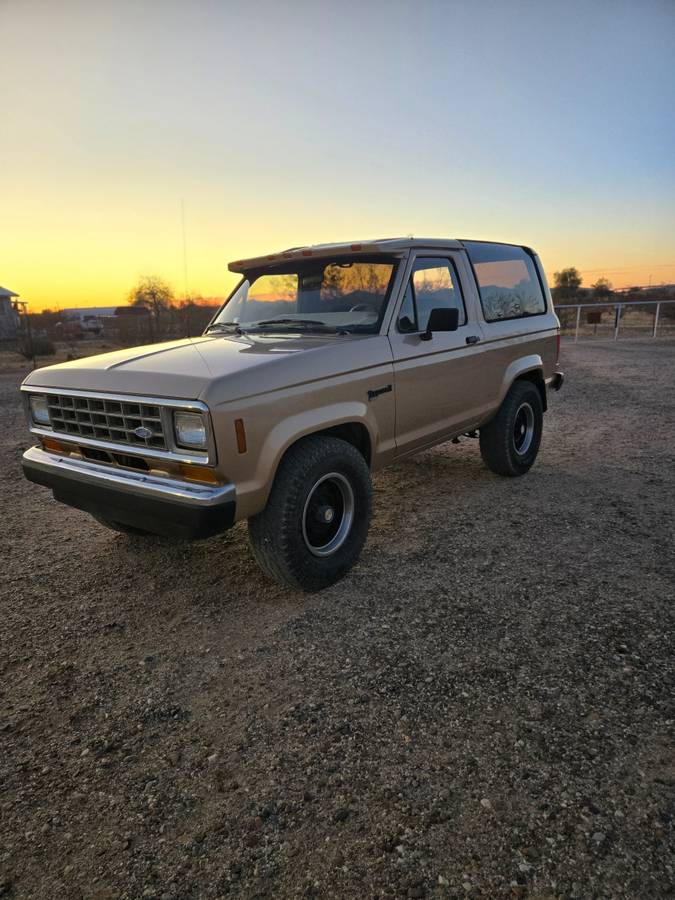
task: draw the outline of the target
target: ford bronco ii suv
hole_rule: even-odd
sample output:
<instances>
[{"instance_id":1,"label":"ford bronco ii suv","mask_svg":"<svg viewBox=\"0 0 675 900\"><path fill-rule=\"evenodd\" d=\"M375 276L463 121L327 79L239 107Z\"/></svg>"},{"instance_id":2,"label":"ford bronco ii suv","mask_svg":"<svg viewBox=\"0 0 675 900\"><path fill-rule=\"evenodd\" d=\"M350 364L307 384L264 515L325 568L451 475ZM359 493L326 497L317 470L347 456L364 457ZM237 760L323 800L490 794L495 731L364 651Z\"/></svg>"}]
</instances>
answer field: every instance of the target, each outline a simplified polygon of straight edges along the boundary
<instances>
[{"instance_id":1,"label":"ford bronco ii suv","mask_svg":"<svg viewBox=\"0 0 675 900\"><path fill-rule=\"evenodd\" d=\"M533 464L539 448L548 387L559 389L564 378L558 369L559 327L540 260L528 247L475 241L406 238L297 248L229 264L242 279L201 337L123 350L38 369L21 385L29 426L38 443L23 455L23 468L28 479L52 489L56 499L90 513L99 523L122 533L200 538L219 533L246 518L254 557L268 575L301 590L318 590L337 581L354 565L366 540L371 514L371 471L462 434L478 435L483 460L492 471L505 476L523 475Z\"/></svg>"}]
</instances>

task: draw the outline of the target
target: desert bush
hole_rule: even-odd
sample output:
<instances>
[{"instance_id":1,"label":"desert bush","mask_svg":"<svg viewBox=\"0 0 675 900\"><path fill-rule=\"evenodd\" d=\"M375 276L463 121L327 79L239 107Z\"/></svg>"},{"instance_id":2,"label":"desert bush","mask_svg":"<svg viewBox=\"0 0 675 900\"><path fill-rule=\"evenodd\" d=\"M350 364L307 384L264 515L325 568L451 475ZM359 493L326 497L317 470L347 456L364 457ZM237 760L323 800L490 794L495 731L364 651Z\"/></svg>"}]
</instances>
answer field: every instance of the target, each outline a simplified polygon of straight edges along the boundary
<instances>
[{"instance_id":1,"label":"desert bush","mask_svg":"<svg viewBox=\"0 0 675 900\"><path fill-rule=\"evenodd\" d=\"M33 337L31 350L31 344L26 338L21 341L20 352L25 358L30 359L33 355L38 356L50 356L55 354L56 350L55 346L47 337Z\"/></svg>"}]
</instances>

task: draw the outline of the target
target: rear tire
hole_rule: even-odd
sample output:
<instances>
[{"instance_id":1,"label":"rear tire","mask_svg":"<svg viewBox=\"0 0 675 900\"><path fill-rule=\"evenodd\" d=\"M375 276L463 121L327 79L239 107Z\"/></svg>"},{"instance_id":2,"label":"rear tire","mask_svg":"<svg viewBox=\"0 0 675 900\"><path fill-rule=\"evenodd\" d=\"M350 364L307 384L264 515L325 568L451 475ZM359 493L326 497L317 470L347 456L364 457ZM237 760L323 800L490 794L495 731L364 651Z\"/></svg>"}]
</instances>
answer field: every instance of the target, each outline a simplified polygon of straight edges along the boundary
<instances>
[{"instance_id":1,"label":"rear tire","mask_svg":"<svg viewBox=\"0 0 675 900\"><path fill-rule=\"evenodd\" d=\"M512 386L494 418L480 430L480 447L482 458L487 467L497 474L511 477L523 475L530 469L536 458L540 445L543 427L543 412L541 396L539 390L531 381L519 380Z\"/></svg>"},{"instance_id":2,"label":"rear tire","mask_svg":"<svg viewBox=\"0 0 675 900\"><path fill-rule=\"evenodd\" d=\"M357 561L367 537L372 507L372 490L368 466L359 451L346 441L332 437L316 436L303 439L289 450L281 462L265 510L248 520L249 539L254 557L265 573L283 584L305 591L318 591L335 583L347 573Z\"/></svg>"},{"instance_id":3,"label":"rear tire","mask_svg":"<svg viewBox=\"0 0 675 900\"><path fill-rule=\"evenodd\" d=\"M136 536L152 536L151 532L132 526L110 520L101 516L91 514L93 517L99 524L109 529L124 534Z\"/></svg>"}]
</instances>

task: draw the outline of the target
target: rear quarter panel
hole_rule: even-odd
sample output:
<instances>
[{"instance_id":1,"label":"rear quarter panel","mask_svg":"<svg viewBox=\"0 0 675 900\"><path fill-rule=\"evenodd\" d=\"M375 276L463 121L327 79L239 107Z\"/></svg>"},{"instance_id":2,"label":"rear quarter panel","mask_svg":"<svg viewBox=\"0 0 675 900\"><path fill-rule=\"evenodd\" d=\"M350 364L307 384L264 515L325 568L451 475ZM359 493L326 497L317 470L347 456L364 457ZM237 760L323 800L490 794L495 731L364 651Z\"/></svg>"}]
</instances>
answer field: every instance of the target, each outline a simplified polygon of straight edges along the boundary
<instances>
[{"instance_id":1,"label":"rear quarter panel","mask_svg":"<svg viewBox=\"0 0 675 900\"><path fill-rule=\"evenodd\" d=\"M534 259L544 292L546 303L546 312L540 315L490 322L485 320L481 304L477 301L486 350L486 365L490 367L493 375L491 381L496 387L493 413L498 408L513 383L519 376L532 371L540 371L546 380L556 372L558 337L560 324L554 309L552 299L544 271L538 256L534 254Z\"/></svg>"}]
</instances>

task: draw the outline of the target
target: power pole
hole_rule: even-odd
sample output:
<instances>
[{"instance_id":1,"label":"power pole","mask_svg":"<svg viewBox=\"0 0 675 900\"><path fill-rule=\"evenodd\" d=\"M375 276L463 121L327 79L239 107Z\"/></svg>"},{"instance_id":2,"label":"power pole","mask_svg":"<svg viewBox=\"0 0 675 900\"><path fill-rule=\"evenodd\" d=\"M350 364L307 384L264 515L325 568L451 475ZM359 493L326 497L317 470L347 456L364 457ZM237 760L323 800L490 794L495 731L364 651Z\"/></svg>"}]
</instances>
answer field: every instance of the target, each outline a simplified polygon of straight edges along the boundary
<instances>
[{"instance_id":1,"label":"power pole","mask_svg":"<svg viewBox=\"0 0 675 900\"><path fill-rule=\"evenodd\" d=\"M22 316L24 318L27 342L27 347L32 363L33 371L37 368L36 360L29 315L27 309L27 301L15 300L14 305L14 310L18 313L20 321Z\"/></svg>"}]
</instances>

